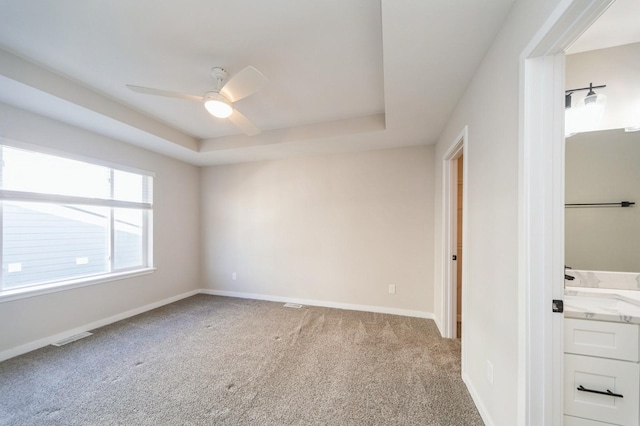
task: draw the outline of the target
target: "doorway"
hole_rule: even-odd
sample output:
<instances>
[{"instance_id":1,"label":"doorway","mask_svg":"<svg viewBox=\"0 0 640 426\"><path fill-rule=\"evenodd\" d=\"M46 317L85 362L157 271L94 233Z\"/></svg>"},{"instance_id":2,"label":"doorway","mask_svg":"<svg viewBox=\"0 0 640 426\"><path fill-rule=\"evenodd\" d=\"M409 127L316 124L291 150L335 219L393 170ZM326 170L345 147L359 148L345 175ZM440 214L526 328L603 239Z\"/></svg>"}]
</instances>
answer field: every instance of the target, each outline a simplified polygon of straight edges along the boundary
<instances>
[{"instance_id":1,"label":"doorway","mask_svg":"<svg viewBox=\"0 0 640 426\"><path fill-rule=\"evenodd\" d=\"M561 2L521 54L520 115L519 166L519 277L518 281L519 299L519 425L563 425L563 355L563 317L551 309L553 299L563 299L564 239L564 50L593 23L614 0L593 0L589 1L567 0Z\"/></svg>"},{"instance_id":2,"label":"doorway","mask_svg":"<svg viewBox=\"0 0 640 426\"><path fill-rule=\"evenodd\" d=\"M456 160L457 177L456 216L456 262L455 260L456 267L456 338L462 338L462 276L463 242L462 238L463 234L463 191L464 185L463 162L463 153Z\"/></svg>"},{"instance_id":3,"label":"doorway","mask_svg":"<svg viewBox=\"0 0 640 426\"><path fill-rule=\"evenodd\" d=\"M462 252L465 245L466 199L467 159L466 150L468 138L468 130L466 126L454 141L444 157L443 166L443 216L444 220L443 233L443 293L442 303L443 337L450 338L460 338L462 342L462 365L463 371L465 362L464 331L464 319L465 302L464 292L466 280L465 271L466 260Z\"/></svg>"}]
</instances>

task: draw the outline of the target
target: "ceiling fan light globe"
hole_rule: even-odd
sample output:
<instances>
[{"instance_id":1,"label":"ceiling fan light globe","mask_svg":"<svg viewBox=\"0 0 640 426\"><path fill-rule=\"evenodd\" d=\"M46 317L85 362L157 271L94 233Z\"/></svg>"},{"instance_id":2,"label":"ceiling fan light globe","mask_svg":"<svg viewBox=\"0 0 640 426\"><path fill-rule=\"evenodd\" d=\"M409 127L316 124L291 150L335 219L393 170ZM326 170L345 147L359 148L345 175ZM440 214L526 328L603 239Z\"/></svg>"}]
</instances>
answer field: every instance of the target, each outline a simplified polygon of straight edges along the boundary
<instances>
[{"instance_id":1,"label":"ceiling fan light globe","mask_svg":"<svg viewBox=\"0 0 640 426\"><path fill-rule=\"evenodd\" d=\"M206 94L204 105L207 111L212 115L219 118L227 118L233 113L233 109L230 103L221 95L217 93Z\"/></svg>"}]
</instances>

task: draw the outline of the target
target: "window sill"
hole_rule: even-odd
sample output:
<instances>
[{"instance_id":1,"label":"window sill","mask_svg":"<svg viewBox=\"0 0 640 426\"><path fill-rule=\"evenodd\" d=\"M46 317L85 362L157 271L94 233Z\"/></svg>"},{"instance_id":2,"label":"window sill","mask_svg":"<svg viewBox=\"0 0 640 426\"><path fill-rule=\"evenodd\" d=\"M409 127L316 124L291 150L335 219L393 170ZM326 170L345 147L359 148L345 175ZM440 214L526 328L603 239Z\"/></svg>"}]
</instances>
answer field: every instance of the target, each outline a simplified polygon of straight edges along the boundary
<instances>
[{"instance_id":1,"label":"window sill","mask_svg":"<svg viewBox=\"0 0 640 426\"><path fill-rule=\"evenodd\" d=\"M58 292L88 286L145 275L153 273L157 268L144 268L131 271L116 273L87 277L71 280L22 288L0 291L0 303Z\"/></svg>"}]
</instances>

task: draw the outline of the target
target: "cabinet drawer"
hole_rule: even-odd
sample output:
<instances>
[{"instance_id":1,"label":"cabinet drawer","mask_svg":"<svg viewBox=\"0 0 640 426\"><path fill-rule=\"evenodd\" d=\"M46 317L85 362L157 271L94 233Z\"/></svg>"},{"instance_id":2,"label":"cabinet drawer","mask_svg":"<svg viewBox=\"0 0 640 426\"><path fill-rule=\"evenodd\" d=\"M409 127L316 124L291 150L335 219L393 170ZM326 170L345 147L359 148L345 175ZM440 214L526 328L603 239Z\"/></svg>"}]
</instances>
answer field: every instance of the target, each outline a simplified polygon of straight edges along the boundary
<instances>
[{"instance_id":1,"label":"cabinet drawer","mask_svg":"<svg viewBox=\"0 0 640 426\"><path fill-rule=\"evenodd\" d=\"M617 425L638 425L639 417L640 381L640 366L636 363L578 355L564 354L564 396L565 414ZM609 396L579 390L580 385L586 389L605 392L609 390L614 393L623 395L620 397Z\"/></svg>"},{"instance_id":2,"label":"cabinet drawer","mask_svg":"<svg viewBox=\"0 0 640 426\"><path fill-rule=\"evenodd\" d=\"M564 318L564 352L569 353L596 356L637 362L639 358L638 340L639 336L638 325L633 324Z\"/></svg>"},{"instance_id":3,"label":"cabinet drawer","mask_svg":"<svg viewBox=\"0 0 640 426\"><path fill-rule=\"evenodd\" d=\"M570 416L565 415L563 419L563 426L612 426L612 424L581 418Z\"/></svg>"}]
</instances>

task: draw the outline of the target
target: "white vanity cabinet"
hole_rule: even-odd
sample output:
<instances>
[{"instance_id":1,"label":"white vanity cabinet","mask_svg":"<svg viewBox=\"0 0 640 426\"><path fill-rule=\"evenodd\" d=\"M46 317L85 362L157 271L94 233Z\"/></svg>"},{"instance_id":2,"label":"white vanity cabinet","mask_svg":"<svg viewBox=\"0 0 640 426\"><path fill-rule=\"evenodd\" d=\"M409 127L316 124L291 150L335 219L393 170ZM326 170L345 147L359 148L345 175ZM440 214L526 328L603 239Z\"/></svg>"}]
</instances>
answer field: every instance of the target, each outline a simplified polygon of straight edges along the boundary
<instances>
[{"instance_id":1,"label":"white vanity cabinet","mask_svg":"<svg viewBox=\"0 0 640 426\"><path fill-rule=\"evenodd\" d=\"M635 324L570 318L564 318L564 349L564 426L578 426L613 425L636 426L640 425L640 369L639 326Z\"/></svg>"}]
</instances>

